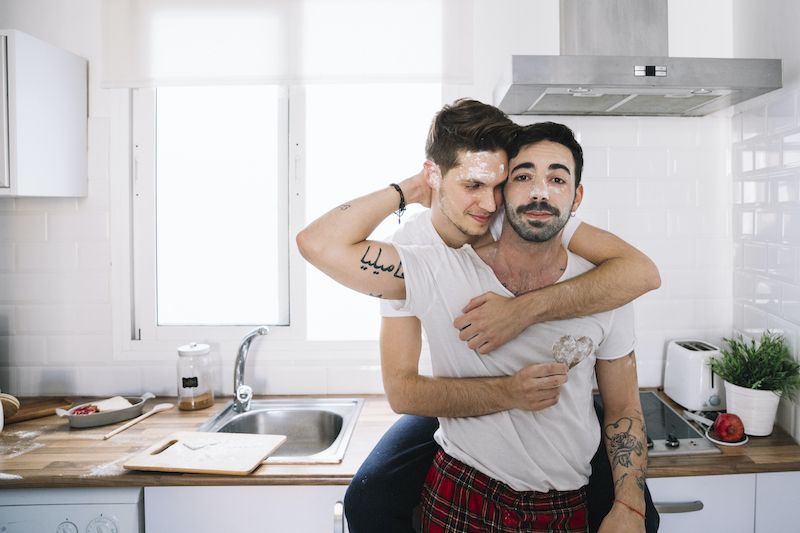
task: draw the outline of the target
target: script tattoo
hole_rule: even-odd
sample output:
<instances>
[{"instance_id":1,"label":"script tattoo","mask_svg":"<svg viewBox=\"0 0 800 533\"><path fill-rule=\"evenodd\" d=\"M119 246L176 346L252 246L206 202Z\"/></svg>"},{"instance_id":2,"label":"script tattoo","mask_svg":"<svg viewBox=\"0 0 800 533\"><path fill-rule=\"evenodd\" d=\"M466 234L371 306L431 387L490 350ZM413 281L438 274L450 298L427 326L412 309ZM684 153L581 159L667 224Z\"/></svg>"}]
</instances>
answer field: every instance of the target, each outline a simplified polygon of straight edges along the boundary
<instances>
[{"instance_id":1,"label":"script tattoo","mask_svg":"<svg viewBox=\"0 0 800 533\"><path fill-rule=\"evenodd\" d=\"M396 270L393 274L393 276L397 278L404 279L404 274L402 266L402 262L399 262Z\"/></svg>"},{"instance_id":2,"label":"script tattoo","mask_svg":"<svg viewBox=\"0 0 800 533\"><path fill-rule=\"evenodd\" d=\"M342 211L344 211L350 208L352 206L348 204L343 204L339 206L338 205L338 209Z\"/></svg>"},{"instance_id":3,"label":"script tattoo","mask_svg":"<svg viewBox=\"0 0 800 533\"><path fill-rule=\"evenodd\" d=\"M360 269L366 271L372 268L372 272L375 276L381 273L381 272L392 273L394 277L403 278L402 267L402 261L396 266L391 264L387 266L380 263L380 257L383 249L379 247L377 253L373 259L369 258L372 246L368 245L360 261Z\"/></svg>"}]
</instances>

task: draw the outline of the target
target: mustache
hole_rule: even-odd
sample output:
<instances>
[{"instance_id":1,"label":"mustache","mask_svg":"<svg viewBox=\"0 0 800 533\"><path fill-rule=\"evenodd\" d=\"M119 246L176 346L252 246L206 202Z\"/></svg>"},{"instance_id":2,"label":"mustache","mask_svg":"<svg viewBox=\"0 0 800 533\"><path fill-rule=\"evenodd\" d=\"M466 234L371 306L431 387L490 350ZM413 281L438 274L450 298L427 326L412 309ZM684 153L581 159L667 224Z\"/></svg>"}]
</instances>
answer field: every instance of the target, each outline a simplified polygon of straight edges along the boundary
<instances>
[{"instance_id":1,"label":"mustache","mask_svg":"<svg viewBox=\"0 0 800 533\"><path fill-rule=\"evenodd\" d=\"M541 211L550 213L557 217L560 216L560 210L546 202L539 201L535 201L526 205L518 207L516 210L518 214L523 214L528 211Z\"/></svg>"}]
</instances>

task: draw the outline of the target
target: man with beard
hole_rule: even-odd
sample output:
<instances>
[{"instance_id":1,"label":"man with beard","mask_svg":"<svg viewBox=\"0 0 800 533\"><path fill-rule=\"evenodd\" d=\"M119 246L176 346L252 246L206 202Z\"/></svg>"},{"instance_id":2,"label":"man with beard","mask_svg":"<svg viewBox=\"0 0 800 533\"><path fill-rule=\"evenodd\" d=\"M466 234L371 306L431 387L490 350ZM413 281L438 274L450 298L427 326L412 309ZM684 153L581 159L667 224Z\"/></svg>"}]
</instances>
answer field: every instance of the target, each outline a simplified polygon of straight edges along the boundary
<instances>
[{"instance_id":1,"label":"man with beard","mask_svg":"<svg viewBox=\"0 0 800 533\"><path fill-rule=\"evenodd\" d=\"M332 277L356 290L406 300L405 306L422 319L431 347L434 376L461 378L509 376L528 365L552 361L554 348L571 366L566 383L557 386L557 403L539 411L512 409L483 416L441 418L436 438L441 448L429 472L423 495L423 531L515 530L548 531L586 531L585 488L589 474L589 462L598 444L600 432L592 406L592 378L595 372L606 410L603 432L615 477L614 502L599 531L644 531L644 479L646 456L633 350L632 312L630 306L581 318L539 323L485 358L464 345L450 325L475 292L490 291L511 296L546 287L590 269L591 265L566 251L557 237L582 199L582 153L570 130L563 126L550 123L526 127L511 149L511 174L505 188L506 218L500 240L475 249L467 245L457 251L445 246L396 246L365 240L372 228L395 208L390 190L371 194L326 214L297 237L304 256ZM468 173L482 168L490 186L501 183L505 173L503 158L475 158L475 154L464 153L461 170ZM426 202L426 192L417 179L402 182L406 199ZM436 169L426 163L426 173L433 174Z\"/></svg>"}]
</instances>

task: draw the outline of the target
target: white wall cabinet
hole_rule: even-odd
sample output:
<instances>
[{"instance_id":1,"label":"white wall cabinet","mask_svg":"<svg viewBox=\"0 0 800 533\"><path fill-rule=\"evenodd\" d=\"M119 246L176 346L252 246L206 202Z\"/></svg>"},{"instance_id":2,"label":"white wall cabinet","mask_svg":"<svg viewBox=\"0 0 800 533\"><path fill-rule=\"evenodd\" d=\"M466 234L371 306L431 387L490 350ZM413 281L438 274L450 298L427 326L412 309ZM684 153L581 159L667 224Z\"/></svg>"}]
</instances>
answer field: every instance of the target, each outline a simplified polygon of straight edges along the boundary
<instances>
[{"instance_id":1,"label":"white wall cabinet","mask_svg":"<svg viewBox=\"0 0 800 533\"><path fill-rule=\"evenodd\" d=\"M16 30L0 30L0 197L69 197L86 196L88 184L87 131L87 61L83 58Z\"/></svg>"},{"instance_id":2,"label":"white wall cabinet","mask_svg":"<svg viewBox=\"0 0 800 533\"><path fill-rule=\"evenodd\" d=\"M346 533L347 529L341 514L346 486L253 486L151 487L145 487L145 531L150 532L165 532L220 533L232 531L246 531L250 533Z\"/></svg>"},{"instance_id":3,"label":"white wall cabinet","mask_svg":"<svg viewBox=\"0 0 800 533\"><path fill-rule=\"evenodd\" d=\"M661 518L660 533L707 533L713 531L729 533L754 533L756 474L742 474L740 475L708 476L699 476L647 479L654 503L659 509Z\"/></svg>"}]
</instances>

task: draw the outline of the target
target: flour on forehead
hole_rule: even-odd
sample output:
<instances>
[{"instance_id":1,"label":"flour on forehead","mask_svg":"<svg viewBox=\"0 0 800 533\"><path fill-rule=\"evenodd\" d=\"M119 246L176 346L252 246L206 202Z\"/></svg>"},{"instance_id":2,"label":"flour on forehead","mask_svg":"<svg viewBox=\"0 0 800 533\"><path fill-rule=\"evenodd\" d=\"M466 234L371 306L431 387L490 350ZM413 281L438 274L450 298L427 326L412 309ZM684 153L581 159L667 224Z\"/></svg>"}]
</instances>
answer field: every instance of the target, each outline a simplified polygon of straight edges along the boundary
<instances>
[{"instance_id":1,"label":"flour on forehead","mask_svg":"<svg viewBox=\"0 0 800 533\"><path fill-rule=\"evenodd\" d=\"M505 164L495 165L496 160L493 154L485 152L472 152L468 151L464 153L463 161L466 172L457 174L456 179L460 181L476 181L486 183L496 180L504 175L505 171Z\"/></svg>"}]
</instances>

